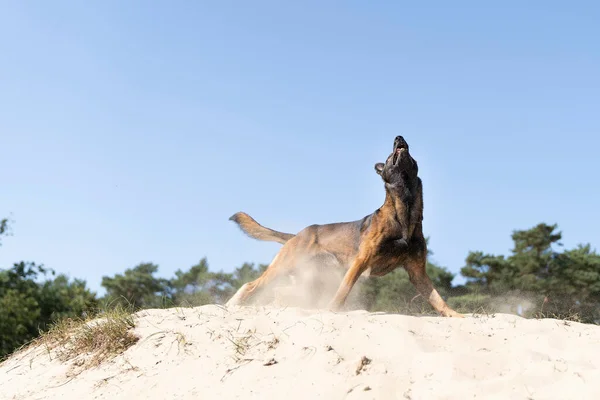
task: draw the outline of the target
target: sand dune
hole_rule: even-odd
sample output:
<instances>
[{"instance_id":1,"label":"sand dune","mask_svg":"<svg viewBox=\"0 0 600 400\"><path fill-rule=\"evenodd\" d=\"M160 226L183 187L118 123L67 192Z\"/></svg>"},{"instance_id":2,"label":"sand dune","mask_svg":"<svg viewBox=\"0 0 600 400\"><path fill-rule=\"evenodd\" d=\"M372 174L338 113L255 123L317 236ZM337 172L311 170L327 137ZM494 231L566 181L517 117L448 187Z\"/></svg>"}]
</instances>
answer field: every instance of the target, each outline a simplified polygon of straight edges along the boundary
<instances>
[{"instance_id":1,"label":"sand dune","mask_svg":"<svg viewBox=\"0 0 600 400\"><path fill-rule=\"evenodd\" d=\"M43 348L30 349L14 356L0 365L0 399L260 399L265 398L308 399L600 399L600 327L551 319L529 320L512 315L470 316L462 320L433 317L416 317L359 311L336 313L288 308L243 308L231 310L211 305L202 307L143 311L138 314L135 332L141 339L123 354L96 367L83 369L81 358L61 363Z\"/></svg>"}]
</instances>

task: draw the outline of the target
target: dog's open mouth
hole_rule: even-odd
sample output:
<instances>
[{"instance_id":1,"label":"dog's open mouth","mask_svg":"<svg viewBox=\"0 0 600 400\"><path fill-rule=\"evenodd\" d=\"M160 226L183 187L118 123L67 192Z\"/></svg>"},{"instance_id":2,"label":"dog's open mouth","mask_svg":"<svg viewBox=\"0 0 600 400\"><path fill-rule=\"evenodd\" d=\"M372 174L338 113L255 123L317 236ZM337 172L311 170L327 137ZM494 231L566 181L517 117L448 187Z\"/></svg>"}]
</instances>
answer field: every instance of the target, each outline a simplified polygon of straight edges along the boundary
<instances>
[{"instance_id":1,"label":"dog's open mouth","mask_svg":"<svg viewBox=\"0 0 600 400\"><path fill-rule=\"evenodd\" d=\"M407 152L408 150L408 145L404 138L401 136L397 136L394 141L393 154L392 162L395 166L399 160L400 159L402 154Z\"/></svg>"},{"instance_id":2,"label":"dog's open mouth","mask_svg":"<svg viewBox=\"0 0 600 400\"><path fill-rule=\"evenodd\" d=\"M393 158L392 162L394 163L392 164L396 164L400 157L402 153L406 152L407 150L407 146L403 144L401 144L397 146L394 152Z\"/></svg>"}]
</instances>

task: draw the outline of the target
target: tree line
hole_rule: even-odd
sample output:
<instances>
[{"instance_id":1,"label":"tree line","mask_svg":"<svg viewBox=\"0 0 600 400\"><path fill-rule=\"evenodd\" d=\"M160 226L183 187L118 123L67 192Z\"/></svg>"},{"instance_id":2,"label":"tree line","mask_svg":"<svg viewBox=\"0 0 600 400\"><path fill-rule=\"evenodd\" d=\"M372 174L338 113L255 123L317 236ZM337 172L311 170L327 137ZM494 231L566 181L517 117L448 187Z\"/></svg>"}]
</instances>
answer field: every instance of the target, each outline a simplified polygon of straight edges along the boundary
<instances>
[{"instance_id":1,"label":"tree line","mask_svg":"<svg viewBox=\"0 0 600 400\"><path fill-rule=\"evenodd\" d=\"M140 264L127 269L121 274L103 277L101 284L107 293L102 297L91 291L83 279L71 279L37 263L21 261L14 263L12 267L0 269L0 358L9 354L47 329L55 322L64 318L79 318L119 304L131 306L140 309L211 304L223 304L243 284L257 278L268 265L245 263L230 273L210 270L207 258L202 258L198 263L184 270L178 269L170 279L157 277L159 266L150 262ZM455 274L429 260L427 266L427 271L438 291L454 309L460 312L492 313L497 312L515 313L527 317L549 317L573 319L588 323L600 323L600 255L587 244L560 251L562 234L556 225L541 223L531 228L512 232L513 247L508 255L496 255L478 251L469 252L459 273L467 280L464 285L452 285ZM356 288L361 307L370 311L382 311L415 314L432 313L432 308L418 294L402 268L382 277L364 279ZM0 220L0 247L2 236L9 233L9 220Z\"/></svg>"}]
</instances>

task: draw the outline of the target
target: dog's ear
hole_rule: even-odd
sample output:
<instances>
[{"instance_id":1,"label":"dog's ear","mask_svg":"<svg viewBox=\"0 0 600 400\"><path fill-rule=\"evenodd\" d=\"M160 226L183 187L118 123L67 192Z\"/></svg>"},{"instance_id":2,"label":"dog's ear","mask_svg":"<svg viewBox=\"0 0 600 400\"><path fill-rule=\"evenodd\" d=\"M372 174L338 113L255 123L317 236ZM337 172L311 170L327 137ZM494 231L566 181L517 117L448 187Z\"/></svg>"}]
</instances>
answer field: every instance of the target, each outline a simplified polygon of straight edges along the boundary
<instances>
[{"instance_id":1,"label":"dog's ear","mask_svg":"<svg viewBox=\"0 0 600 400\"><path fill-rule=\"evenodd\" d=\"M376 163L374 167L377 174L381 175L384 167L384 164L382 163Z\"/></svg>"}]
</instances>

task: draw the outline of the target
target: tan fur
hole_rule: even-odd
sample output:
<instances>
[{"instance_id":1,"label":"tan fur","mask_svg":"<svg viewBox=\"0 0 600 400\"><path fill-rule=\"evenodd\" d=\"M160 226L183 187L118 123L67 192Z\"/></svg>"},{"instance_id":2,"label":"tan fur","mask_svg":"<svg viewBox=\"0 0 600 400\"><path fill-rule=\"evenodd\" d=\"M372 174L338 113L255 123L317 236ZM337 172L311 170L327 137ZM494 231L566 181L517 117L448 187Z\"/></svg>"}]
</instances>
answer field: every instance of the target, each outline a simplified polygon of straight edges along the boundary
<instances>
[{"instance_id":1,"label":"tan fur","mask_svg":"<svg viewBox=\"0 0 600 400\"><path fill-rule=\"evenodd\" d=\"M394 150L385 163L376 163L376 170L386 183L386 197L383 205L373 213L359 220L350 222L308 226L296 235L279 232L262 226L247 214L239 212L229 218L236 222L245 233L254 238L282 243L283 247L260 277L254 281L244 284L225 306L245 304L276 279L293 275L296 268L314 268L319 275L319 268L340 268L346 271L334 297L329 304L330 309L339 310L344 304L351 290L361 275L382 276L401 266L407 270L410 279L421 295L444 317L463 317L447 305L433 286L426 272L426 260L427 248L422 229L423 209L422 182L417 176L418 168L416 162L408 153L408 146L400 135L395 141ZM401 151L396 151L399 146L406 147Z\"/></svg>"},{"instance_id":2,"label":"tan fur","mask_svg":"<svg viewBox=\"0 0 600 400\"><path fill-rule=\"evenodd\" d=\"M259 240L268 241L273 241L284 244L289 240L294 237L294 235L280 232L267 228L259 224L251 217L247 213L239 212L228 218L237 223L243 232L244 232L249 236Z\"/></svg>"}]
</instances>

